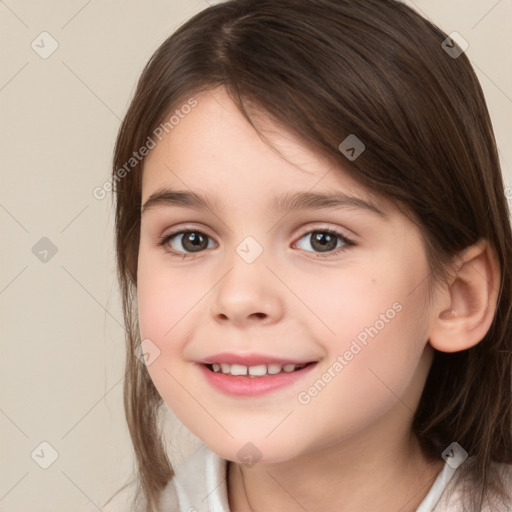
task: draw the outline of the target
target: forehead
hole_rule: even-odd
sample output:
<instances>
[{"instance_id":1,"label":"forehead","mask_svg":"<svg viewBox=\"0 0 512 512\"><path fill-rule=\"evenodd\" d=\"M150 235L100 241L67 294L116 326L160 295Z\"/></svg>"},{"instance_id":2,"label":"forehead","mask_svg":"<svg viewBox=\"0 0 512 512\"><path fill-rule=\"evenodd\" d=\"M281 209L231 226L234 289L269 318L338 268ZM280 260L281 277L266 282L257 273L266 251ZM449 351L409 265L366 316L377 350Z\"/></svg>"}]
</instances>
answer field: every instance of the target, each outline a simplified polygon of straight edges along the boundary
<instances>
[{"instance_id":1,"label":"forehead","mask_svg":"<svg viewBox=\"0 0 512 512\"><path fill-rule=\"evenodd\" d=\"M284 127L261 115L257 116L257 128L269 141L273 147L269 147L241 113L223 88L194 95L197 105L171 129L164 133L144 161L142 199L143 204L153 194L166 188L191 192L199 192L218 206L235 201L254 201L264 197L279 210L280 196L308 192L322 194L340 192L369 201L383 209L390 208L384 199L373 194L359 184L336 162L305 144Z\"/></svg>"}]
</instances>

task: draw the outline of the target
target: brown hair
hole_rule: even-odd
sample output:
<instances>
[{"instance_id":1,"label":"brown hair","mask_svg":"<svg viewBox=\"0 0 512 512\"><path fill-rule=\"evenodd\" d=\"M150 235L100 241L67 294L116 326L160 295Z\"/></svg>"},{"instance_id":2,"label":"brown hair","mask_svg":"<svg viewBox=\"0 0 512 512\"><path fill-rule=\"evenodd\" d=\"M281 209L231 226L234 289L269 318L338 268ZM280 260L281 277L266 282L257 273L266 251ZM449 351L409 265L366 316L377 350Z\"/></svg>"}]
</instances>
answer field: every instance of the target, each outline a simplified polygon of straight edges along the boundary
<instances>
[{"instance_id":1,"label":"brown hair","mask_svg":"<svg viewBox=\"0 0 512 512\"><path fill-rule=\"evenodd\" d=\"M142 159L127 173L119 172L169 115L194 94L223 85L249 122L256 128L245 107L250 105L281 123L317 151L335 159L352 177L370 190L392 201L406 214L415 219L424 236L433 280L442 277L445 265L455 255L480 239L488 239L500 262L501 280L497 309L492 326L482 341L472 348L452 354L437 351L413 422L413 432L427 457L438 460L449 443L456 441L473 457L460 467L474 480L473 510L480 510L490 489L506 498L501 480L492 473L491 461L512 463L512 274L512 233L495 140L483 93L466 54L454 57L441 46L447 35L403 3L391 0L233 0L209 7L191 18L159 47L145 67L119 133L115 149L113 175L116 200L116 241L118 270L126 328L127 356L124 389L125 410L137 461L139 491L151 511L157 507L160 492L173 475L159 429L159 413L163 402L144 367L133 354L140 342L136 310L137 263L140 223ZM357 159L350 162L337 147L349 134L355 134L367 147Z\"/></svg>"}]
</instances>

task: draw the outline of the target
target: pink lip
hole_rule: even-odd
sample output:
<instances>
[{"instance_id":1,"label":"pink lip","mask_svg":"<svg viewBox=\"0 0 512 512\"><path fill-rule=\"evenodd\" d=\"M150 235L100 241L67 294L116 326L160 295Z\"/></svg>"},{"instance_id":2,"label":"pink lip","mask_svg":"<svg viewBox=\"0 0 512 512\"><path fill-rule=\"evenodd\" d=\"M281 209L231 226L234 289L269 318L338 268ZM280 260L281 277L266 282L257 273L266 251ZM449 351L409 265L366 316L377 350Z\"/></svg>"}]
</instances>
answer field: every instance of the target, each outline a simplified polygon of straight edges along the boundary
<instances>
[{"instance_id":1,"label":"pink lip","mask_svg":"<svg viewBox=\"0 0 512 512\"><path fill-rule=\"evenodd\" d=\"M282 358L269 355L249 353L247 354L238 354L225 352L210 356L197 362L197 363L208 364L218 363L237 364L248 366L254 366L264 364L278 364L282 365L289 364L294 364L298 365L313 362L313 360L304 360L302 361Z\"/></svg>"},{"instance_id":2,"label":"pink lip","mask_svg":"<svg viewBox=\"0 0 512 512\"><path fill-rule=\"evenodd\" d=\"M272 375L268 374L264 376L256 377L247 375L243 376L235 376L212 371L204 364L198 364L199 367L209 384L219 391L232 396L257 396L283 387L294 383L301 379L306 375L316 366L316 362L301 369L289 373L283 372ZM231 363L235 365L241 363ZM276 359L271 360L276 361Z\"/></svg>"}]
</instances>

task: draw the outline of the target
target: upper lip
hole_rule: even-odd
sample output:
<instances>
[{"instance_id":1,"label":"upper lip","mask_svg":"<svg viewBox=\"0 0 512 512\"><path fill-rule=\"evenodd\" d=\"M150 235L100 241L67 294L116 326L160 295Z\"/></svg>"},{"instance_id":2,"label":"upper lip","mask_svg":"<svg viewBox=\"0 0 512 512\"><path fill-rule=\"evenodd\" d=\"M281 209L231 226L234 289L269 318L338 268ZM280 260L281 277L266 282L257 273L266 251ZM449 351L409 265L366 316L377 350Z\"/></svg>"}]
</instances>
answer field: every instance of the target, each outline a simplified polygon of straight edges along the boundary
<instances>
[{"instance_id":1,"label":"upper lip","mask_svg":"<svg viewBox=\"0 0 512 512\"><path fill-rule=\"evenodd\" d=\"M234 365L232 364L237 364L245 366L255 366L265 364L278 364L282 365L289 364L294 364L298 365L313 362L313 360L306 360L288 359L270 355L250 353L252 354L243 354L229 353L223 352L208 357L196 362L203 364L224 363Z\"/></svg>"}]
</instances>

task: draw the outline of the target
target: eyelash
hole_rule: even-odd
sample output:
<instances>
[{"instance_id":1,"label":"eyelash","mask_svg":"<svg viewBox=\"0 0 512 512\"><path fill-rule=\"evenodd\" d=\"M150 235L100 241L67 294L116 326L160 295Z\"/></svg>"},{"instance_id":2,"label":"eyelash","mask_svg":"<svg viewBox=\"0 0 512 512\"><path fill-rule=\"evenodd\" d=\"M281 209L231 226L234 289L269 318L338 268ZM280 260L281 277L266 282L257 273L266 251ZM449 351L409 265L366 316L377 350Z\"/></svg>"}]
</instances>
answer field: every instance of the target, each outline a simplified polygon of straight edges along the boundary
<instances>
[{"instance_id":1,"label":"eyelash","mask_svg":"<svg viewBox=\"0 0 512 512\"><path fill-rule=\"evenodd\" d=\"M308 234L319 233L326 233L340 239L344 244L343 246L333 250L324 254L311 251L304 251L307 252L313 252L316 258L322 258L335 256L345 251L350 247L356 245L353 240L348 238L340 232L333 229L325 228L317 228L302 233L297 240L301 239ZM158 245L164 248L167 253L174 257L180 257L183 259L193 257L193 253L178 252L167 247L166 244L173 238L179 235L190 233L198 233L207 237L208 238L212 238L201 231L194 229L181 229L183 230L176 231L159 238ZM197 251L201 253L205 251Z\"/></svg>"}]
</instances>

